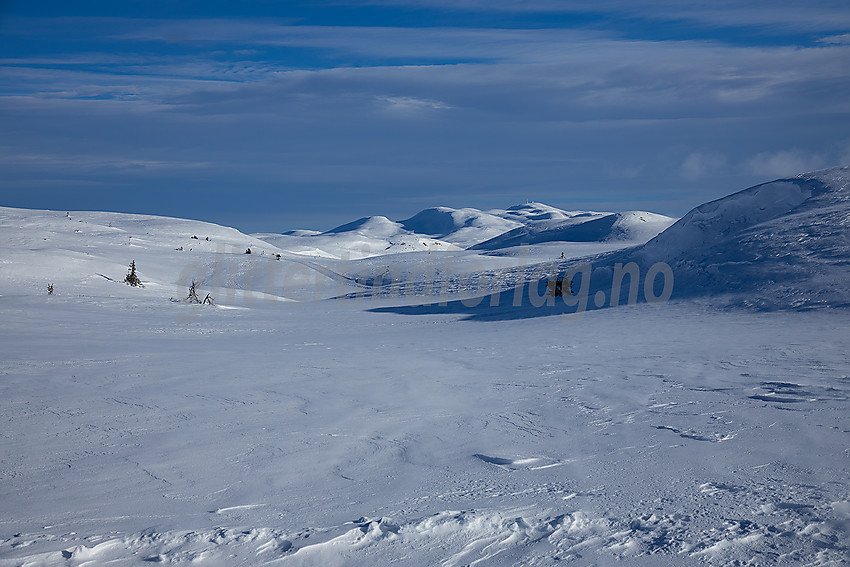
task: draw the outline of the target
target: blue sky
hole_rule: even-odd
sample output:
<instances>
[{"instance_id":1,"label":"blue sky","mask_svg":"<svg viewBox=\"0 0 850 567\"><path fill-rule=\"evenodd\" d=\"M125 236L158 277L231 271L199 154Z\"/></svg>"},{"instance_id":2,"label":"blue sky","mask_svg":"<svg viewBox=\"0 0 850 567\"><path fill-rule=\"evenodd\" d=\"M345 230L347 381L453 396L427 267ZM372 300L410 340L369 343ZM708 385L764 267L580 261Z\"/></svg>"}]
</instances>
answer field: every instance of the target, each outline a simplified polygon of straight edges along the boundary
<instances>
[{"instance_id":1,"label":"blue sky","mask_svg":"<svg viewBox=\"0 0 850 567\"><path fill-rule=\"evenodd\" d=\"M0 205L67 210L111 210L196 218L234 226L248 232L331 227L364 215L380 214L399 220L430 206L493 208L534 200L569 209L621 210L642 209L678 216L698 204L773 178L850 162L850 5L846 1L686 3L668 0L575 2L543 0L343 0L304 2L0 2Z\"/></svg>"}]
</instances>

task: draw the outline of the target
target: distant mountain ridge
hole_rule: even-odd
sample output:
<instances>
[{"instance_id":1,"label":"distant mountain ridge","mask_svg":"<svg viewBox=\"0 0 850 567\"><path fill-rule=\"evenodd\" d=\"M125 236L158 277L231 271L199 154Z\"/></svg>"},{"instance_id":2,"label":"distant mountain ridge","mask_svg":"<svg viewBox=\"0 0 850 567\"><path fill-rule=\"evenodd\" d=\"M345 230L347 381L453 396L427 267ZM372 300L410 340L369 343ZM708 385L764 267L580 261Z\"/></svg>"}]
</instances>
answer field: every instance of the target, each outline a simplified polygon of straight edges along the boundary
<instances>
[{"instance_id":1,"label":"distant mountain ridge","mask_svg":"<svg viewBox=\"0 0 850 567\"><path fill-rule=\"evenodd\" d=\"M653 213L641 211L629 211L622 213L581 213L562 219L541 221L514 229L487 241L471 246L472 250L493 250L526 244L536 244L548 242L587 242L626 241L644 242L672 225L675 219Z\"/></svg>"},{"instance_id":2,"label":"distant mountain ridge","mask_svg":"<svg viewBox=\"0 0 850 567\"><path fill-rule=\"evenodd\" d=\"M391 253L436 250L471 250L494 251L521 245L555 242L591 243L622 242L624 246L642 244L672 224L676 219L648 212L634 211L619 213L587 211L567 211L535 201L503 209L481 210L473 208L436 207L425 209L407 219L395 221L383 216L364 217L321 233L310 231L291 231L281 234L258 234L254 236L281 248L297 253L322 256L357 258Z\"/></svg>"},{"instance_id":3,"label":"distant mountain ridge","mask_svg":"<svg viewBox=\"0 0 850 567\"><path fill-rule=\"evenodd\" d=\"M521 225L519 221L506 218L488 211L482 211L472 208L454 209L447 207L436 207L421 211L412 217L399 222L403 228L413 233L423 234L444 240L465 248L483 240L489 239Z\"/></svg>"}]
</instances>

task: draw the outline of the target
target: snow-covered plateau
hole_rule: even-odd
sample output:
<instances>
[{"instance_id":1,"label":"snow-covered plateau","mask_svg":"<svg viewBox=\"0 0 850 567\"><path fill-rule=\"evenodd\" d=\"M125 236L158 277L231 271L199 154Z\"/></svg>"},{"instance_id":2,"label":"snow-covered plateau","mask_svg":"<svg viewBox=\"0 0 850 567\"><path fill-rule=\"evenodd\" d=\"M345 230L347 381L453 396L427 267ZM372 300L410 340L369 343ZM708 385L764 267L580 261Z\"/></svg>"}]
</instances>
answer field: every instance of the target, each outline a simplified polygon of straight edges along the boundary
<instances>
[{"instance_id":1,"label":"snow-covered plateau","mask_svg":"<svg viewBox=\"0 0 850 567\"><path fill-rule=\"evenodd\" d=\"M646 212L613 213L565 211L534 202L502 210L433 208L401 221L371 216L323 233L307 230L251 235L200 221L115 213L0 209L0 566L193 564L208 565L843 565L850 562L850 362L847 345L850 328L850 169L836 168L760 185L696 208L678 221ZM123 282L132 261L143 287ZM212 305L186 300L193 281L199 301L209 295ZM564 295L551 294L556 280L563 280Z\"/></svg>"}]
</instances>

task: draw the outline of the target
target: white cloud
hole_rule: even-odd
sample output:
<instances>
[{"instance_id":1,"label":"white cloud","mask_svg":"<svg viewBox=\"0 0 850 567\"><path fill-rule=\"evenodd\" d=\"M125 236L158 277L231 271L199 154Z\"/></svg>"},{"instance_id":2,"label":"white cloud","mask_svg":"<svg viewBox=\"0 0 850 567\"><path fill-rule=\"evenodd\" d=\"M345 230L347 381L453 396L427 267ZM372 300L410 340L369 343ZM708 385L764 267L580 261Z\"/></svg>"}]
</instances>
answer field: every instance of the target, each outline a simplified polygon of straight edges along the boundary
<instances>
[{"instance_id":1,"label":"white cloud","mask_svg":"<svg viewBox=\"0 0 850 567\"><path fill-rule=\"evenodd\" d=\"M850 141L845 141L839 151L839 161L838 165L850 165Z\"/></svg>"},{"instance_id":2,"label":"white cloud","mask_svg":"<svg viewBox=\"0 0 850 567\"><path fill-rule=\"evenodd\" d=\"M813 49L778 47L730 47L707 42L685 41L656 42L619 40L596 33L559 30L430 28L417 29L278 25L273 23L209 20L177 22L142 21L139 28L120 36L132 46L134 40L163 40L178 36L184 41L221 46L216 42L233 43L237 51L268 45L315 49L327 55L316 68L291 70L279 63L214 60L207 51L175 57L96 61L100 55L88 54L80 65L55 60L47 70L40 60L17 59L0 68L0 79L21 89L30 83L34 92L76 93L81 86L91 92L130 93L139 100L158 103L196 92L226 91L255 93L273 106L279 105L278 88L310 95L320 103L353 90L362 94L360 101L372 101L388 92L405 93L397 101L386 99L387 108L426 109L431 105L469 108L546 120L619 118L634 119L692 116L722 116L731 114L806 112L813 107L824 113L847 104L842 94L850 84L846 66L848 48L842 44ZM252 82L260 89L242 88Z\"/></svg>"},{"instance_id":3,"label":"white cloud","mask_svg":"<svg viewBox=\"0 0 850 567\"><path fill-rule=\"evenodd\" d=\"M425 99L421 99L413 97L402 97L380 96L377 99L386 109L392 112L404 114L419 114L436 110L443 110L452 108L448 104L435 100Z\"/></svg>"},{"instance_id":4,"label":"white cloud","mask_svg":"<svg viewBox=\"0 0 850 567\"><path fill-rule=\"evenodd\" d=\"M209 162L188 162L173 160L150 160L135 158L100 155L70 154L21 154L7 153L0 156L0 164L19 166L35 165L40 168L56 168L78 170L91 170L95 169L106 170L122 170L126 169L143 170L171 170L175 169L186 170L203 169L213 165Z\"/></svg>"},{"instance_id":5,"label":"white cloud","mask_svg":"<svg viewBox=\"0 0 850 567\"><path fill-rule=\"evenodd\" d=\"M846 45L850 44L850 33L846 33L844 34L827 36L818 40L822 43L833 45Z\"/></svg>"},{"instance_id":6,"label":"white cloud","mask_svg":"<svg viewBox=\"0 0 850 567\"><path fill-rule=\"evenodd\" d=\"M781 151L759 153L746 161L745 167L749 173L767 177L785 177L817 170L825 167L825 160L821 156L804 152L796 149Z\"/></svg>"}]
</instances>

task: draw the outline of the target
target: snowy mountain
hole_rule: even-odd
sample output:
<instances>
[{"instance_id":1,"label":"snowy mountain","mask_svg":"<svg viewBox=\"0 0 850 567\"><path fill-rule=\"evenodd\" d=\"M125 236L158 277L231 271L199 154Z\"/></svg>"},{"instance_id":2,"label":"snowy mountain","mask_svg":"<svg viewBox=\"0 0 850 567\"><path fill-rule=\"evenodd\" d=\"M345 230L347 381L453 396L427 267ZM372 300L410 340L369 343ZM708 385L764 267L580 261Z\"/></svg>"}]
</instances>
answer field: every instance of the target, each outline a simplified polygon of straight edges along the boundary
<instances>
[{"instance_id":1,"label":"snowy mountain","mask_svg":"<svg viewBox=\"0 0 850 567\"><path fill-rule=\"evenodd\" d=\"M694 300L713 306L733 306L764 310L801 309L850 306L850 169L840 167L762 184L699 206L644 244L635 246L634 241L624 240L618 250L606 251L597 246L583 258L574 257L554 262L541 261L525 272L526 283L516 281L510 289L493 289L485 296L438 305L381 308L383 312L414 313L461 313L473 320L497 320L541 317L647 301ZM533 251L550 234L562 244L567 238L595 240L640 230L640 219L650 215L638 212L621 215L604 215L544 222L561 224L553 228L521 227L473 248L499 248L526 242ZM564 301L546 298L546 285L565 274L572 281L573 295L566 294ZM649 223L645 237L670 219L656 218Z\"/></svg>"},{"instance_id":2,"label":"snowy mountain","mask_svg":"<svg viewBox=\"0 0 850 567\"><path fill-rule=\"evenodd\" d=\"M411 232L430 236L456 245L462 248L468 248L478 243L491 238L520 226L520 221L501 217L490 212L485 212L472 208L455 209L447 207L437 207L424 210L406 220L400 221L401 226Z\"/></svg>"},{"instance_id":3,"label":"snowy mountain","mask_svg":"<svg viewBox=\"0 0 850 567\"><path fill-rule=\"evenodd\" d=\"M631 211L622 213L591 213L583 212L557 219L541 219L510 231L486 241L472 246L473 250L494 250L526 244L530 245L551 242L602 242L621 241L635 244L642 243L657 235L671 225L676 220L665 216L641 211Z\"/></svg>"},{"instance_id":4,"label":"snowy mountain","mask_svg":"<svg viewBox=\"0 0 850 567\"><path fill-rule=\"evenodd\" d=\"M513 206L506 209L495 209L488 212L493 215L527 224L539 221L559 220L568 218L588 212L584 211L566 211L538 202L530 202ZM588 214L601 214L591 212Z\"/></svg>"},{"instance_id":5,"label":"snowy mountain","mask_svg":"<svg viewBox=\"0 0 850 567\"><path fill-rule=\"evenodd\" d=\"M536 244L553 242L576 243L620 242L620 247L641 244L656 235L675 220L668 217L647 212L604 213L581 211L566 211L539 203L528 203L508 208L483 211L472 208L435 207L423 210L408 219L394 221L382 216L365 217L321 233L310 231L291 231L281 234L258 234L252 235L278 247L294 253L329 258L359 259L398 253L429 251L498 250L524 244Z\"/></svg>"},{"instance_id":6,"label":"snowy mountain","mask_svg":"<svg viewBox=\"0 0 850 567\"><path fill-rule=\"evenodd\" d=\"M725 296L733 303L763 308L800 308L822 306L850 305L850 168L840 167L762 184L697 207L634 253L634 259L645 265L659 261L668 262L676 278L674 297Z\"/></svg>"},{"instance_id":7,"label":"snowy mountain","mask_svg":"<svg viewBox=\"0 0 850 567\"><path fill-rule=\"evenodd\" d=\"M402 232L403 228L399 223L394 222L387 218L382 216L371 216L362 218L327 231L323 234L328 235L332 234L353 233L357 233L364 236L376 238L387 238L397 236Z\"/></svg>"},{"instance_id":8,"label":"snowy mountain","mask_svg":"<svg viewBox=\"0 0 850 567\"><path fill-rule=\"evenodd\" d=\"M381 216L373 216L359 219L324 232L299 230L281 234L254 234L253 236L291 253L321 258L353 260L400 253L439 251L457 251L463 249L448 241L409 231L402 224Z\"/></svg>"}]
</instances>

